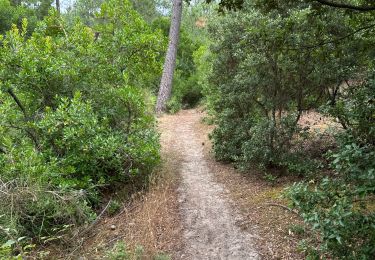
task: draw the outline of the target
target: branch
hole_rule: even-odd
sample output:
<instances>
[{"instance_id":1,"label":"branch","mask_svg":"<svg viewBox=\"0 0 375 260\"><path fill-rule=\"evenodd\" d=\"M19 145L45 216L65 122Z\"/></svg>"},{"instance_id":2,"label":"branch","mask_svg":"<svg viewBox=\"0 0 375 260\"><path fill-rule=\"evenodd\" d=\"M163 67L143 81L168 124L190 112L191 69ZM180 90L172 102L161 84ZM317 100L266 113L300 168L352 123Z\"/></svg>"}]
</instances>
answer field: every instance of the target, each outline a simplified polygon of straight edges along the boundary
<instances>
[{"instance_id":1,"label":"branch","mask_svg":"<svg viewBox=\"0 0 375 260\"><path fill-rule=\"evenodd\" d=\"M13 99L22 112L26 121L28 121L29 120L26 110L21 102L10 86L7 91L8 93ZM32 140L34 143L37 150L39 150L39 144L38 139L34 132L27 129L28 128L23 128L12 125L9 126L20 130L24 130Z\"/></svg>"},{"instance_id":2,"label":"branch","mask_svg":"<svg viewBox=\"0 0 375 260\"><path fill-rule=\"evenodd\" d=\"M27 135L34 143L36 149L38 150L40 149L38 139L35 133L29 129L16 126L12 124L6 125L3 124L4 128L5 127L16 129L21 131L25 131Z\"/></svg>"},{"instance_id":3,"label":"branch","mask_svg":"<svg viewBox=\"0 0 375 260\"><path fill-rule=\"evenodd\" d=\"M105 207L102 211L92 223L84 230L80 233L81 237L84 233L85 234L96 225L99 221L110 205L110 203L113 201L110 199Z\"/></svg>"},{"instance_id":4,"label":"branch","mask_svg":"<svg viewBox=\"0 0 375 260\"><path fill-rule=\"evenodd\" d=\"M253 98L253 100L257 105L258 103L258 105L262 110L267 118L269 118L268 111L263 103L259 102L256 98Z\"/></svg>"},{"instance_id":5,"label":"branch","mask_svg":"<svg viewBox=\"0 0 375 260\"><path fill-rule=\"evenodd\" d=\"M315 45L299 46L301 47L295 48L295 50L304 49L312 49L324 46L325 45L338 42L350 37L358 33L359 32L370 29L374 27L375 27L375 24L373 24L359 28L353 32L346 35L333 40L328 41L324 41Z\"/></svg>"},{"instance_id":6,"label":"branch","mask_svg":"<svg viewBox=\"0 0 375 260\"><path fill-rule=\"evenodd\" d=\"M364 12L373 11L375 10L375 6L358 6L341 3L329 2L331 1L325 0L313 0L315 1L320 3L320 4L332 7L346 9L358 11Z\"/></svg>"},{"instance_id":7,"label":"branch","mask_svg":"<svg viewBox=\"0 0 375 260\"><path fill-rule=\"evenodd\" d=\"M18 97L16 95L11 87L9 87L7 91L9 94L14 100L23 113L25 117L26 118L27 118L27 114L25 109Z\"/></svg>"},{"instance_id":8,"label":"branch","mask_svg":"<svg viewBox=\"0 0 375 260\"><path fill-rule=\"evenodd\" d=\"M299 217L301 217L301 215L296 211L284 205L279 204L275 203L266 203L263 205L278 207L282 208L298 216Z\"/></svg>"}]
</instances>

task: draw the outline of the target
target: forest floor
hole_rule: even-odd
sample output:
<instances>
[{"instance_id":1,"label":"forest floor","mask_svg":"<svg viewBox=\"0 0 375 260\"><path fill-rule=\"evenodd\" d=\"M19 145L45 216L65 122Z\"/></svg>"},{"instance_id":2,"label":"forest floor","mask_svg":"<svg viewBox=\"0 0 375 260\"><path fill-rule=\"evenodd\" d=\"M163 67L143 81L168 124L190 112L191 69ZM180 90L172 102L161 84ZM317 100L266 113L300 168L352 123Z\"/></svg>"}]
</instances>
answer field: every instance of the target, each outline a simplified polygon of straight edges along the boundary
<instances>
[{"instance_id":1,"label":"forest floor","mask_svg":"<svg viewBox=\"0 0 375 260\"><path fill-rule=\"evenodd\" d=\"M287 205L281 196L283 190L295 180L281 176L275 181L266 180L261 172L255 171L240 173L231 165L215 161L211 153L211 145L208 135L214 128L202 122L206 114L198 109L182 110L175 115L165 115L159 118L159 128L161 135L163 166L149 189L138 194L115 216L104 216L81 242L77 238L80 248L70 255L70 259L102 259L117 242L122 241L132 250L141 244L145 251L145 259L151 259L161 251L175 259L305 259L297 250L298 242L306 236L299 217L284 208L275 205Z\"/></svg>"}]
</instances>

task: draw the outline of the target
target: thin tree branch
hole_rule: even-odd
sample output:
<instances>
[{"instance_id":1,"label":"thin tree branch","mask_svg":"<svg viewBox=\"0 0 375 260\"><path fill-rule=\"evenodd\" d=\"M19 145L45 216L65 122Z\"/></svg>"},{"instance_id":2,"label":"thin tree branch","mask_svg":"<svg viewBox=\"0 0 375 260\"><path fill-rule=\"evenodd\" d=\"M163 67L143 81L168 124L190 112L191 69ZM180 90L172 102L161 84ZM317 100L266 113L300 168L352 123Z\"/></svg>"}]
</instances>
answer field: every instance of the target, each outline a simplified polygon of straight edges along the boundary
<instances>
[{"instance_id":1,"label":"thin tree branch","mask_svg":"<svg viewBox=\"0 0 375 260\"><path fill-rule=\"evenodd\" d=\"M346 9L358 11L365 12L373 11L375 10L375 6L357 6L343 3L339 3L333 2L326 0L314 0L315 2L319 2L320 4L336 8Z\"/></svg>"},{"instance_id":2,"label":"thin tree branch","mask_svg":"<svg viewBox=\"0 0 375 260\"><path fill-rule=\"evenodd\" d=\"M112 199L110 199L105 207L93 222L84 230L78 235L83 236L81 235L85 234L96 225L99 221L110 205L112 201ZM76 234L75 236L72 237L75 238Z\"/></svg>"},{"instance_id":3,"label":"thin tree branch","mask_svg":"<svg viewBox=\"0 0 375 260\"><path fill-rule=\"evenodd\" d=\"M258 105L264 113L267 118L269 118L268 111L263 103L259 102L255 97L253 100L257 105L258 103Z\"/></svg>"},{"instance_id":4,"label":"thin tree branch","mask_svg":"<svg viewBox=\"0 0 375 260\"><path fill-rule=\"evenodd\" d=\"M275 203L265 203L264 205L270 206L283 208L284 209L294 214L299 217L301 217L301 215L297 211L290 208L284 205Z\"/></svg>"},{"instance_id":5,"label":"thin tree branch","mask_svg":"<svg viewBox=\"0 0 375 260\"><path fill-rule=\"evenodd\" d=\"M25 109L21 102L10 86L7 91L9 94L13 99L16 103L24 115L26 119L27 118L27 114Z\"/></svg>"},{"instance_id":6,"label":"thin tree branch","mask_svg":"<svg viewBox=\"0 0 375 260\"><path fill-rule=\"evenodd\" d=\"M8 93L13 99L22 112L26 121L30 120L29 119L25 108L20 100L14 92L12 88L10 86L7 90ZM26 128L22 128L17 126L11 125L9 127L25 131L29 137L34 143L37 150L38 149L39 151L39 144L38 139L35 133L32 131Z\"/></svg>"},{"instance_id":7,"label":"thin tree branch","mask_svg":"<svg viewBox=\"0 0 375 260\"><path fill-rule=\"evenodd\" d=\"M315 45L311 45L301 46L294 49L294 50L307 49L312 49L324 46L325 45L338 42L350 37L362 31L370 29L375 27L375 23L370 25L359 28L353 32L346 35L333 40L328 41L324 41L319 43Z\"/></svg>"}]
</instances>

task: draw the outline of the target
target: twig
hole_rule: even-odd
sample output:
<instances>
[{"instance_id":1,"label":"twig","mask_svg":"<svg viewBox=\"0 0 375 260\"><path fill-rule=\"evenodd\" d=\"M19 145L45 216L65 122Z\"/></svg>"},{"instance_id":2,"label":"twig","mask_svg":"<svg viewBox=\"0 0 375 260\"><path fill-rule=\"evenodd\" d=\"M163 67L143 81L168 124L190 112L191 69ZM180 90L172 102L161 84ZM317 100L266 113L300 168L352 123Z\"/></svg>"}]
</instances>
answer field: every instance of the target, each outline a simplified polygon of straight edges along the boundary
<instances>
[{"instance_id":1,"label":"twig","mask_svg":"<svg viewBox=\"0 0 375 260\"><path fill-rule=\"evenodd\" d=\"M64 201L67 199L65 198L64 198L55 192L53 191L44 191L47 193L52 193L50 194L54 195Z\"/></svg>"},{"instance_id":2,"label":"twig","mask_svg":"<svg viewBox=\"0 0 375 260\"><path fill-rule=\"evenodd\" d=\"M73 257L73 255L76 251L82 247L84 241L82 238L79 242L79 245L75 247L65 259L72 259L69 257Z\"/></svg>"},{"instance_id":3,"label":"twig","mask_svg":"<svg viewBox=\"0 0 375 260\"><path fill-rule=\"evenodd\" d=\"M302 216L296 211L284 205L275 203L266 203L263 205L278 207L282 208L300 217Z\"/></svg>"},{"instance_id":4,"label":"twig","mask_svg":"<svg viewBox=\"0 0 375 260\"><path fill-rule=\"evenodd\" d=\"M98 216L95 220L89 227L90 228L85 229L87 230L91 228L98 223L98 222L102 216L106 211L112 201L111 199L110 199L107 204L105 208L103 210Z\"/></svg>"},{"instance_id":5,"label":"twig","mask_svg":"<svg viewBox=\"0 0 375 260\"><path fill-rule=\"evenodd\" d=\"M127 235L121 235L112 239L107 242L106 241L106 246L110 245L110 244L119 240L125 237Z\"/></svg>"},{"instance_id":6,"label":"twig","mask_svg":"<svg viewBox=\"0 0 375 260\"><path fill-rule=\"evenodd\" d=\"M130 212L137 208L139 206L135 204L133 205L132 205L134 201L130 201L126 206L124 206L123 210L119 213L116 215L116 217L121 215L125 212L127 211ZM141 202L144 200L142 199L139 201Z\"/></svg>"},{"instance_id":7,"label":"twig","mask_svg":"<svg viewBox=\"0 0 375 260\"><path fill-rule=\"evenodd\" d=\"M102 216L106 211L110 204L112 200L110 199L107 204L106 206L98 216L95 220L95 221L92 222L89 227L88 227L79 234L82 239L81 238L80 244L73 249L74 250L70 252L69 257L73 255L78 249L82 247L83 244L86 239L82 236L85 234L96 225ZM71 242L78 234L78 233L72 237Z\"/></svg>"},{"instance_id":8,"label":"twig","mask_svg":"<svg viewBox=\"0 0 375 260\"><path fill-rule=\"evenodd\" d=\"M28 118L26 111L23 105L20 100L14 92L12 88L10 86L7 91L10 96L11 96L18 106L24 115L25 118Z\"/></svg>"},{"instance_id":9,"label":"twig","mask_svg":"<svg viewBox=\"0 0 375 260\"><path fill-rule=\"evenodd\" d=\"M311 49L312 49L321 47L325 45L339 42L356 34L362 31L367 30L368 30L375 27L375 24L372 24L359 28L352 32L344 36L331 40L327 41L323 41L319 43L312 45L305 45L299 46L296 48L288 48L291 50Z\"/></svg>"},{"instance_id":10,"label":"twig","mask_svg":"<svg viewBox=\"0 0 375 260\"><path fill-rule=\"evenodd\" d=\"M80 235L83 236L85 234L91 229L98 223L102 216L106 211L112 201L111 199L110 199L107 204L105 208L103 210L98 216L95 220L95 221L92 222L89 227L88 227L84 230L83 231Z\"/></svg>"}]
</instances>

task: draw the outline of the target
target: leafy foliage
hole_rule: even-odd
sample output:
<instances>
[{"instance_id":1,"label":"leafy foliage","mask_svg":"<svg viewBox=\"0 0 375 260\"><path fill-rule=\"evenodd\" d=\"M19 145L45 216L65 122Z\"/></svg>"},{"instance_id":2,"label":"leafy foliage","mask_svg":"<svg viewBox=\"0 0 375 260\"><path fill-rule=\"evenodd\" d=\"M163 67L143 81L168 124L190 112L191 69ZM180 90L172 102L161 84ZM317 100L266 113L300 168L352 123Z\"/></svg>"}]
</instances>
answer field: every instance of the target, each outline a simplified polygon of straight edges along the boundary
<instances>
[{"instance_id":1,"label":"leafy foliage","mask_svg":"<svg viewBox=\"0 0 375 260\"><path fill-rule=\"evenodd\" d=\"M139 246L136 247L134 251L129 250L126 245L122 242L117 242L119 243L116 243L112 250L107 253L107 255L106 259L113 260L126 260L141 259L145 257L146 257L146 253L144 251L143 247ZM154 256L153 255L152 259L159 260L168 260L171 258L167 255L163 254L158 254Z\"/></svg>"},{"instance_id":2,"label":"leafy foliage","mask_svg":"<svg viewBox=\"0 0 375 260\"><path fill-rule=\"evenodd\" d=\"M347 102L342 112L351 127L338 136L339 146L337 150L329 154L332 169L336 172L336 177L325 178L319 184L314 187L306 183L296 184L290 188L287 194L294 206L301 211L306 222L321 235L322 246L311 249L320 252L327 252L338 258L353 259L361 258L365 259L375 255L373 245L375 241L375 214L372 202L375 191L375 151L373 135L375 128L375 123L374 119L375 111L372 101L375 97L373 72L367 82L351 90L353 95L344 98Z\"/></svg>"},{"instance_id":3,"label":"leafy foliage","mask_svg":"<svg viewBox=\"0 0 375 260\"><path fill-rule=\"evenodd\" d=\"M309 14L305 12L296 12L285 18L273 18L255 11L248 11L238 15L234 15L223 20L214 34L220 41L215 47L215 52L219 53L214 63L211 85L209 92L215 93L216 100L211 98L210 106L217 116L218 122L218 128L213 132L214 150L218 158L224 160L248 162L258 162L265 166L279 166L285 160L281 157L293 149L291 141L293 136L302 134L297 124L303 111L317 107L321 101L324 91L324 87L315 87L322 79L314 69L314 64L321 63L321 55L315 51L299 52L285 46L291 37L297 39L298 44L298 34L306 29L299 23ZM238 28L230 31L229 28ZM295 37L290 35L294 33Z\"/></svg>"},{"instance_id":4,"label":"leafy foliage","mask_svg":"<svg viewBox=\"0 0 375 260\"><path fill-rule=\"evenodd\" d=\"M89 221L95 216L94 210L101 198L101 189L112 187L118 183L131 182L142 185L159 161L159 143L151 110L150 85L161 72L159 53L165 46L165 40L159 31L153 31L132 8L128 1L109 0L103 4L98 16L101 22L90 28L79 22L69 25L53 10L38 26L31 36L27 36L28 21L24 19L20 29L15 26L0 38L0 162L2 201L0 226L11 227L11 239L24 236L41 240L43 236L54 236L60 232L59 226L70 225L80 225ZM0 239L5 242L10 237L2 232ZM13 203L8 203L13 195Z\"/></svg>"},{"instance_id":5,"label":"leafy foliage","mask_svg":"<svg viewBox=\"0 0 375 260\"><path fill-rule=\"evenodd\" d=\"M358 13L321 5L315 1L260 1L245 1L240 12L228 12L211 26L211 38L215 40L211 47L211 76L205 87L207 104L216 126L212 134L213 150L217 159L236 163L242 169L258 166L265 171L267 179L271 170L277 169L282 173L294 173L305 177L305 181L294 185L286 193L292 205L299 210L308 227L317 236L311 236L304 248L308 257L331 257L339 259L372 259L374 255L374 210L372 201L375 187L374 120L374 82L373 45L374 14L370 12ZM313 135L298 124L303 112L316 109L336 119L343 126L334 128L336 144L327 155L320 154L318 158L309 154L304 144ZM322 174L319 170L327 161L329 165ZM363 4L354 1L349 4Z\"/></svg>"},{"instance_id":6,"label":"leafy foliage","mask_svg":"<svg viewBox=\"0 0 375 260\"><path fill-rule=\"evenodd\" d=\"M27 18L29 24L28 31L29 35L35 29L37 22L48 14L48 11L51 6L52 0L42 0L38 1L32 0L0 0L0 34L4 33L11 28L12 24L16 24L20 26L23 18Z\"/></svg>"}]
</instances>

